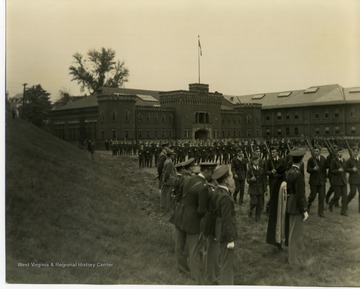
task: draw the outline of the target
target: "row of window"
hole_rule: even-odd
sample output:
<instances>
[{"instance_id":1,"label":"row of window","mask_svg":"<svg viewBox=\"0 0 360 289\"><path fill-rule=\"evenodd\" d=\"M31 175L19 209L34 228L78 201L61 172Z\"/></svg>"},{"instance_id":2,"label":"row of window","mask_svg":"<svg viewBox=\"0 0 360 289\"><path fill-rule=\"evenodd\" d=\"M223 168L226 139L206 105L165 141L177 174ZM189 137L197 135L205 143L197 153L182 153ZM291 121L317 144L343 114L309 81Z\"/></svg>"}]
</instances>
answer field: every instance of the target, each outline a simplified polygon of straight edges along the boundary
<instances>
[{"instance_id":1,"label":"row of window","mask_svg":"<svg viewBox=\"0 0 360 289\"><path fill-rule=\"evenodd\" d=\"M329 135L338 135L342 134L340 127L334 127L332 131L331 131L329 127L325 127L322 131L320 128L315 128L315 134L318 135L324 135L322 134ZM291 135L291 129L290 127L286 127L285 130L285 135L287 136ZM282 136L283 134L283 130L280 128L278 128L276 132L277 136ZM298 134L299 136L299 129L298 127L294 127L293 130L293 134L297 136ZM357 127L353 126L351 128L351 134L356 134L356 128ZM266 136L271 136L271 132L269 128L267 129L266 130Z\"/></svg>"},{"instance_id":2,"label":"row of window","mask_svg":"<svg viewBox=\"0 0 360 289\"><path fill-rule=\"evenodd\" d=\"M340 113L337 109L332 115L328 112L326 111L322 113L316 112L313 116L314 119L320 119L322 115L323 117L323 119L330 119L331 117L338 118L340 117ZM278 121L282 121L283 117L282 113L280 112L279 111L276 115L277 122ZM351 118L355 118L356 116L356 112L355 110L351 110L349 115L350 115ZM294 121L299 119L299 115L298 113L294 113L293 115L292 113ZM285 113L285 120L290 120L291 118L291 114L287 113L286 115ZM271 121L271 117L270 115L266 115L265 118L266 121Z\"/></svg>"}]
</instances>

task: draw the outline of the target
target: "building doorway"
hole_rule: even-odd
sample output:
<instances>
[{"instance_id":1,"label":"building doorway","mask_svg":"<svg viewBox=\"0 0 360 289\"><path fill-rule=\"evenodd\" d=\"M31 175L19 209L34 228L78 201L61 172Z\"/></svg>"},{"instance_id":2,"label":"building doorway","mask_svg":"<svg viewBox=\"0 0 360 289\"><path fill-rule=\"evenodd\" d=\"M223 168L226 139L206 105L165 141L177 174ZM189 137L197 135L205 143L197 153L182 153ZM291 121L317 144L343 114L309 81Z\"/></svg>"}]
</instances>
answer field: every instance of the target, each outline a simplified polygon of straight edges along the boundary
<instances>
[{"instance_id":1,"label":"building doorway","mask_svg":"<svg viewBox=\"0 0 360 289\"><path fill-rule=\"evenodd\" d=\"M208 139L208 131L203 129L196 131L195 134L195 139Z\"/></svg>"}]
</instances>

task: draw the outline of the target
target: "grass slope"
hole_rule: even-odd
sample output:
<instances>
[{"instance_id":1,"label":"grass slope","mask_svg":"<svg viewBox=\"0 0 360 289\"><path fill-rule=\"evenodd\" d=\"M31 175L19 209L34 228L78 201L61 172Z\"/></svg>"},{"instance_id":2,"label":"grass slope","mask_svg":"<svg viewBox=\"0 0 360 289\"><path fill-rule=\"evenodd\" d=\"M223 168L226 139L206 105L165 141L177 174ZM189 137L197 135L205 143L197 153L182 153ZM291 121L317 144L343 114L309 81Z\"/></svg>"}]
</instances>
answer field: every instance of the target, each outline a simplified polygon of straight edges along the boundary
<instances>
[{"instance_id":1,"label":"grass slope","mask_svg":"<svg viewBox=\"0 0 360 289\"><path fill-rule=\"evenodd\" d=\"M7 118L6 128L6 278L8 283L60 283L118 284L193 284L193 281L180 274L175 268L173 228L167 221L168 216L159 212L159 196L153 180L155 169L138 169L136 157L113 157L107 152L96 152L94 162L89 154L20 120ZM267 220L265 216L257 223L247 217L248 195L246 195L246 203L237 213L239 236L236 249L236 268L235 283L241 285L334 286L360 286L360 218L355 200L349 206L349 217L341 217L339 211L327 212L325 220L316 216L317 204L313 206L311 215L305 226L305 243L308 266L302 270L293 270L286 264L287 250L280 251L265 243ZM79 263L106 264L103 266L81 267ZM61 267L55 263L71 265L75 267ZM37 267L35 264L49 264L49 267Z\"/></svg>"}]
</instances>

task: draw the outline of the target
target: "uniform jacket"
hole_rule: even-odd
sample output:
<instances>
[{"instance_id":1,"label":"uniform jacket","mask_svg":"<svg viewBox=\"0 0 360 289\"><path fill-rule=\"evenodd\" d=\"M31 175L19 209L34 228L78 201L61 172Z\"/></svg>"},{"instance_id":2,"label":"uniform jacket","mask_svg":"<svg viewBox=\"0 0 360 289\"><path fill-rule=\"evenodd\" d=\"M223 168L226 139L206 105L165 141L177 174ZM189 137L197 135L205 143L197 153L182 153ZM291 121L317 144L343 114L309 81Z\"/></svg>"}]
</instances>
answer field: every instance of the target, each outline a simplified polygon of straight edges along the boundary
<instances>
[{"instance_id":1,"label":"uniform jacket","mask_svg":"<svg viewBox=\"0 0 360 289\"><path fill-rule=\"evenodd\" d=\"M286 209L289 214L293 214L298 215L303 214L307 209L307 201L305 191L305 182L304 177L298 167L293 165L289 170L286 175L285 180L287 184L287 193L288 191L287 205Z\"/></svg>"},{"instance_id":2,"label":"uniform jacket","mask_svg":"<svg viewBox=\"0 0 360 289\"><path fill-rule=\"evenodd\" d=\"M280 165L284 165L286 164L285 159L278 157L276 159L272 158L269 158L265 163L265 168L266 174L269 178L269 183L273 183L276 179L276 172L275 174L271 171L274 169L276 170Z\"/></svg>"},{"instance_id":3,"label":"uniform jacket","mask_svg":"<svg viewBox=\"0 0 360 289\"><path fill-rule=\"evenodd\" d=\"M309 180L309 184L312 185L324 185L326 181L326 160L324 156L321 155L316 158L314 157L309 158L307 164L307 171L310 175ZM315 166L319 168L319 170L315 170Z\"/></svg>"},{"instance_id":4,"label":"uniform jacket","mask_svg":"<svg viewBox=\"0 0 360 289\"><path fill-rule=\"evenodd\" d=\"M356 159L354 158L349 158L346 162L346 172L349 173L349 184L360 184L360 159L359 155ZM359 170L356 172L354 172L353 169L355 167Z\"/></svg>"},{"instance_id":5,"label":"uniform jacket","mask_svg":"<svg viewBox=\"0 0 360 289\"><path fill-rule=\"evenodd\" d=\"M238 181L239 180L245 180L246 178L247 167L247 163L245 159L243 158L241 161L238 157L234 157L231 161L231 170L234 176L236 173Z\"/></svg>"},{"instance_id":6,"label":"uniform jacket","mask_svg":"<svg viewBox=\"0 0 360 289\"><path fill-rule=\"evenodd\" d=\"M173 186L177 178L177 174L173 162L171 158L167 158L164 163L164 165L163 170L161 174L162 184L165 185L169 186Z\"/></svg>"},{"instance_id":7,"label":"uniform jacket","mask_svg":"<svg viewBox=\"0 0 360 289\"><path fill-rule=\"evenodd\" d=\"M209 197L207 182L204 178L198 175L194 175L184 181L183 193L183 197L181 201L184 206L184 210L182 218L179 227L182 230L190 234L200 234L200 223L201 219L205 214L207 212L207 208Z\"/></svg>"},{"instance_id":8,"label":"uniform jacket","mask_svg":"<svg viewBox=\"0 0 360 289\"><path fill-rule=\"evenodd\" d=\"M337 158L333 158L330 165L331 176L332 174L331 180L332 180L331 184L334 186L343 186L347 184L346 167L346 163L344 159L343 158L340 160ZM341 172L339 171L340 167L345 171Z\"/></svg>"},{"instance_id":9,"label":"uniform jacket","mask_svg":"<svg viewBox=\"0 0 360 289\"><path fill-rule=\"evenodd\" d=\"M262 195L266 190L267 185L266 176L264 170L260 167L256 170L252 165L252 169L249 169L247 173L247 182L249 185L248 189L248 193L251 195ZM255 175L256 180L252 182L251 178Z\"/></svg>"},{"instance_id":10,"label":"uniform jacket","mask_svg":"<svg viewBox=\"0 0 360 289\"><path fill-rule=\"evenodd\" d=\"M231 197L227 188L220 186L218 186L215 190L213 194L216 196L215 203L217 214L215 233L215 238L221 242L225 242L227 243L235 241L237 237L237 231L235 215L235 204L233 198Z\"/></svg>"}]
</instances>

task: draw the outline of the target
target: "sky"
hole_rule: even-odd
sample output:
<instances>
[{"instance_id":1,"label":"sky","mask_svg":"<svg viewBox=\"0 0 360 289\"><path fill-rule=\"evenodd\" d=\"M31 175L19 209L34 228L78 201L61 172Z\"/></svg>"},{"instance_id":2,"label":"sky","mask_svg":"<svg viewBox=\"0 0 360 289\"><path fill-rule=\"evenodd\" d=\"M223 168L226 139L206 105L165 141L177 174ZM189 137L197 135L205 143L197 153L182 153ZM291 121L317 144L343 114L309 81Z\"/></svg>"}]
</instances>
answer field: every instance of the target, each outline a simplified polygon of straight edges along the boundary
<instances>
[{"instance_id":1,"label":"sky","mask_svg":"<svg viewBox=\"0 0 360 289\"><path fill-rule=\"evenodd\" d=\"M199 58L200 62L200 82L208 84L210 91L217 91L226 95L241 95L304 89L316 85L338 84L346 88L360 86L360 0L173 0L6 0L6 89L11 97L23 91L23 82L30 86L39 84L50 93L52 101L60 97L59 91L64 90L73 95L81 95L79 84L72 80L68 70L73 63L73 55L78 52L84 55L91 49L112 48L116 53L116 60L124 61L130 73L129 80L124 86L130 88L167 91L188 89L188 84L199 82ZM198 35L201 43L202 57L198 52Z\"/></svg>"}]
</instances>

